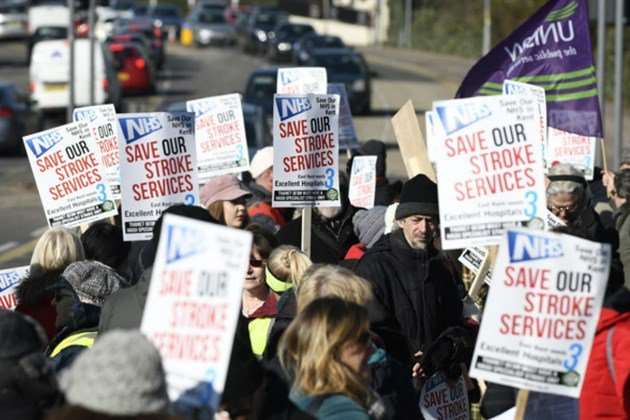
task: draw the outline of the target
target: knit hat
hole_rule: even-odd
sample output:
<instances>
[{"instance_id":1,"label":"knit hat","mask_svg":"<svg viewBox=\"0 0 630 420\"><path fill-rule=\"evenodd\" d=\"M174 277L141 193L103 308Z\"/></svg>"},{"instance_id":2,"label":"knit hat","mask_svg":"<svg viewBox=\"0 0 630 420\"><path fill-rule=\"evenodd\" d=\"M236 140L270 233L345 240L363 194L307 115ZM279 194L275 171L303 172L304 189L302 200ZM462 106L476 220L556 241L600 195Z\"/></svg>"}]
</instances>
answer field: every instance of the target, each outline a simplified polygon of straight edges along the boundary
<instances>
[{"instance_id":1,"label":"knit hat","mask_svg":"<svg viewBox=\"0 0 630 420\"><path fill-rule=\"evenodd\" d=\"M412 215L422 215L435 216L439 215L437 185L426 176L422 174L419 174L409 180L403 185L400 198L400 203L395 213L396 221Z\"/></svg>"},{"instance_id":2,"label":"knit hat","mask_svg":"<svg viewBox=\"0 0 630 420\"><path fill-rule=\"evenodd\" d=\"M108 266L97 261L81 261L70 264L61 275L72 287L79 298L80 302L98 306L102 306L106 298L121 288L125 281L121 276Z\"/></svg>"},{"instance_id":3,"label":"knit hat","mask_svg":"<svg viewBox=\"0 0 630 420\"><path fill-rule=\"evenodd\" d=\"M273 152L273 147L269 146L261 149L257 151L253 158L251 162L249 171L254 179L260 176L264 171L273 166L273 161L274 157Z\"/></svg>"},{"instance_id":4,"label":"knit hat","mask_svg":"<svg viewBox=\"0 0 630 420\"><path fill-rule=\"evenodd\" d=\"M380 238L385 233L385 214L388 207L382 206L376 206L368 210L358 210L353 217L352 221L354 227L354 231L360 242L368 248L372 247Z\"/></svg>"},{"instance_id":5,"label":"knit hat","mask_svg":"<svg viewBox=\"0 0 630 420\"><path fill-rule=\"evenodd\" d=\"M77 358L74 363L61 374L60 385L68 403L110 416L130 416L165 412L169 405L164 372L159 352L151 342L137 330L114 330L101 336L90 349L83 351Z\"/></svg>"},{"instance_id":6,"label":"knit hat","mask_svg":"<svg viewBox=\"0 0 630 420\"><path fill-rule=\"evenodd\" d=\"M241 187L238 178L232 175L222 175L210 179L203 187L200 192L200 201L205 208L210 204L217 201L231 201L245 196L249 196L252 194Z\"/></svg>"},{"instance_id":7,"label":"knit hat","mask_svg":"<svg viewBox=\"0 0 630 420\"><path fill-rule=\"evenodd\" d=\"M41 326L31 318L18 312L0 308L0 361L14 361L29 353L42 352L46 345L47 340L44 332Z\"/></svg>"}]
</instances>

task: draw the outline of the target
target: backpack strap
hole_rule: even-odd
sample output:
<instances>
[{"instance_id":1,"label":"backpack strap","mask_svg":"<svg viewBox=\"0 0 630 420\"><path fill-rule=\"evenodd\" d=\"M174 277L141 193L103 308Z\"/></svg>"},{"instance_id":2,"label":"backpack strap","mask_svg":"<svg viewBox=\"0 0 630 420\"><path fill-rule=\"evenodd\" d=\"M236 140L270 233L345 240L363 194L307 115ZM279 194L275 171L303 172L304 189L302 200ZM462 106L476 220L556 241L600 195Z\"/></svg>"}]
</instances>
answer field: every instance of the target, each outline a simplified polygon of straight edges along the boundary
<instances>
[{"instance_id":1,"label":"backpack strap","mask_svg":"<svg viewBox=\"0 0 630 420\"><path fill-rule=\"evenodd\" d=\"M615 326L613 326L607 331L606 346L606 354L608 369L610 374L613 382L616 386L616 375L614 363L613 350L613 337Z\"/></svg>"}]
</instances>

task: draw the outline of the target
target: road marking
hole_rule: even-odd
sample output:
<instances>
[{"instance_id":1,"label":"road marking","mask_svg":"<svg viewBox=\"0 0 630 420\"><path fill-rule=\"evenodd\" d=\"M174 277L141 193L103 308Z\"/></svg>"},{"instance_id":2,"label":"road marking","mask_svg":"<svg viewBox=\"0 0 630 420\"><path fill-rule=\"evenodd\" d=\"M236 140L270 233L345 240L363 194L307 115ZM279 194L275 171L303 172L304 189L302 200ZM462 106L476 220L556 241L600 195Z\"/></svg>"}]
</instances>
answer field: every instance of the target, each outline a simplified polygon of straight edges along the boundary
<instances>
[{"instance_id":1,"label":"road marking","mask_svg":"<svg viewBox=\"0 0 630 420\"><path fill-rule=\"evenodd\" d=\"M35 230L30 233L30 237L37 238L38 238L45 232L49 229L48 226L44 226Z\"/></svg>"},{"instance_id":2,"label":"road marking","mask_svg":"<svg viewBox=\"0 0 630 420\"><path fill-rule=\"evenodd\" d=\"M5 244L0 245L0 253L3 252L4 252L18 245L18 242L14 241L10 241L12 242L3 243Z\"/></svg>"},{"instance_id":3,"label":"road marking","mask_svg":"<svg viewBox=\"0 0 630 420\"><path fill-rule=\"evenodd\" d=\"M11 250L0 255L0 265L14 260L24 256L25 255L30 254L33 250L38 240L37 238L32 240L12 249Z\"/></svg>"}]
</instances>

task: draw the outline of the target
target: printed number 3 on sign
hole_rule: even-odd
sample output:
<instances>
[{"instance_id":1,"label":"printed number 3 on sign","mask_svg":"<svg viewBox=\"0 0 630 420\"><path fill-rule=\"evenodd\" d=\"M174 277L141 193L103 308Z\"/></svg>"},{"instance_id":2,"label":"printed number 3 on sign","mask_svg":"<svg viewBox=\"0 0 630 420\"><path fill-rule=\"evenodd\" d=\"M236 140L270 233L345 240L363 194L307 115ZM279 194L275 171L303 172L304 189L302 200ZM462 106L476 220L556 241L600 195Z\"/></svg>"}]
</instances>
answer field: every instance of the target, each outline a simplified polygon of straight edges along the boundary
<instances>
[{"instance_id":1,"label":"printed number 3 on sign","mask_svg":"<svg viewBox=\"0 0 630 420\"><path fill-rule=\"evenodd\" d=\"M525 215L531 220L536 218L537 212L537 208L538 202L537 204L538 196L535 191L526 191L525 196L527 206L524 211Z\"/></svg>"},{"instance_id":2,"label":"printed number 3 on sign","mask_svg":"<svg viewBox=\"0 0 630 420\"><path fill-rule=\"evenodd\" d=\"M107 188L105 184L101 183L96 185L96 189L98 194L97 197L100 203L104 203L107 199Z\"/></svg>"},{"instance_id":3,"label":"printed number 3 on sign","mask_svg":"<svg viewBox=\"0 0 630 420\"><path fill-rule=\"evenodd\" d=\"M563 363L564 368L568 370L569 372L574 371L577 366L580 357L583 351L583 346L579 343L575 343L570 346L570 354L569 358L565 359Z\"/></svg>"},{"instance_id":4,"label":"printed number 3 on sign","mask_svg":"<svg viewBox=\"0 0 630 420\"><path fill-rule=\"evenodd\" d=\"M326 176L325 185L327 188L331 188L334 186L334 182L335 170L331 168L328 168L326 171Z\"/></svg>"}]
</instances>

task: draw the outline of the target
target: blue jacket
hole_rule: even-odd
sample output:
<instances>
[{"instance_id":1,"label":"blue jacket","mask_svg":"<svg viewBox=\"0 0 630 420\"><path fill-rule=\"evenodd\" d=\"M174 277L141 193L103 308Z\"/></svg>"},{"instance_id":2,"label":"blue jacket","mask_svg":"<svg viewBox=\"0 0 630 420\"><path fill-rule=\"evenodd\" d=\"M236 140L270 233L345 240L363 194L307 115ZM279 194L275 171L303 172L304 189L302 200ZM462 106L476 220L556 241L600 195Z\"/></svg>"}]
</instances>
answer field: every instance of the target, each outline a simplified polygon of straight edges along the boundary
<instances>
[{"instance_id":1,"label":"blue jacket","mask_svg":"<svg viewBox=\"0 0 630 420\"><path fill-rule=\"evenodd\" d=\"M365 409L351 399L343 395L338 394L315 397L313 396L308 396L296 391L292 391L290 395L290 400L300 409L314 416L319 420L370 420L370 417Z\"/></svg>"}]
</instances>

